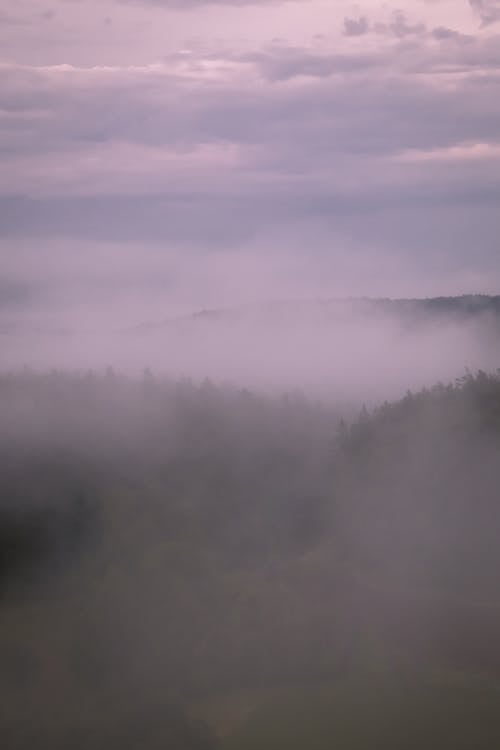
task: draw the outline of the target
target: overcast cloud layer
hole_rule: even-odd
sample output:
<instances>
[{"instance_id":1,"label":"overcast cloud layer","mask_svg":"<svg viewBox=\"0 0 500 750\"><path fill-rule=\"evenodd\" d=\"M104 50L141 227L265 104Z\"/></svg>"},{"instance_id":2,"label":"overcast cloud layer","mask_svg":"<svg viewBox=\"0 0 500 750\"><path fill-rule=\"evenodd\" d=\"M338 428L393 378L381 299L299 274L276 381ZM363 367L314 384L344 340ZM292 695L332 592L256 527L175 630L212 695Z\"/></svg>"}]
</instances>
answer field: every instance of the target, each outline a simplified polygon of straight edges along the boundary
<instances>
[{"instance_id":1,"label":"overcast cloud layer","mask_svg":"<svg viewBox=\"0 0 500 750\"><path fill-rule=\"evenodd\" d=\"M43 315L64 311L69 320L106 314L126 323L191 309L286 297L380 295L397 297L498 291L500 282L500 1L488 0L404 0L394 3L305 0L212 0L3 0L0 13L0 297L3 310Z\"/></svg>"}]
</instances>

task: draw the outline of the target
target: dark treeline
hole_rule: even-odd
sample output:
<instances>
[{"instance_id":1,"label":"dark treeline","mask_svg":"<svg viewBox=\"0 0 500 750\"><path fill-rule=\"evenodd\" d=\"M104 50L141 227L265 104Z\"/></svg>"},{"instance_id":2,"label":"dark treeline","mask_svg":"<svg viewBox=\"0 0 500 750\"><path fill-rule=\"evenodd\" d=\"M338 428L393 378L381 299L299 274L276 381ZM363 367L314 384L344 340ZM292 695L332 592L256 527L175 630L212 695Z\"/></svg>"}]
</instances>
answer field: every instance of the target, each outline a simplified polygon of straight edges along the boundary
<instances>
[{"instance_id":1,"label":"dark treeline","mask_svg":"<svg viewBox=\"0 0 500 750\"><path fill-rule=\"evenodd\" d=\"M500 376L479 373L408 396L344 422L338 411L295 394L270 398L227 386L168 381L146 372L140 382L108 372L83 375L18 373L0 377L0 726L2 748L107 748L303 748L302 730L310 748L492 748L500 741L500 595L497 584L500 560Z\"/></svg>"}]
</instances>

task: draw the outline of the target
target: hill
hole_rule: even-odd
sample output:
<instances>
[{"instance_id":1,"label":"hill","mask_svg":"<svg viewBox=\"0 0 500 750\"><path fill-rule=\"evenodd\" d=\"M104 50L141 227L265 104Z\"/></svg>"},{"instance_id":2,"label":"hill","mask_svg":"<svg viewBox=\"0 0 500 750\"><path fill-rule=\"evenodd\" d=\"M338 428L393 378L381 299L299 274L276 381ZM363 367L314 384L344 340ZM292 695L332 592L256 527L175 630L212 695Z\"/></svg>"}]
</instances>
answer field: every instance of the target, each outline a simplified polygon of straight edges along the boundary
<instances>
[{"instance_id":1,"label":"hill","mask_svg":"<svg viewBox=\"0 0 500 750\"><path fill-rule=\"evenodd\" d=\"M241 389L168 380L147 374L138 382L110 372L104 375L20 374L0 378L1 449L4 460L0 480L1 597L0 601L2 732L10 748L29 749L34 741L57 748L123 747L142 747L217 748L299 747L310 736L312 747L363 750L377 741L387 747L489 748L500 732L497 707L500 669L500 604L498 589L500 506L500 379L481 372L360 413L351 425L339 420L335 409L297 396L265 397Z\"/></svg>"}]
</instances>

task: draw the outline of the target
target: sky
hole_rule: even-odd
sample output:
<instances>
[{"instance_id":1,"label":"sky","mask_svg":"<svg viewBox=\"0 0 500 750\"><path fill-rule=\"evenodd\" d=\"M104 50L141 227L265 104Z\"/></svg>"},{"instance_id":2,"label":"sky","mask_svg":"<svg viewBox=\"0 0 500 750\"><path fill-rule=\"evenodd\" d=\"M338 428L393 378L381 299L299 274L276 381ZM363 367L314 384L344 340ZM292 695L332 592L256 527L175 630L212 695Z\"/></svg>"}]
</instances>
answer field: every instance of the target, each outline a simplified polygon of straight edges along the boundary
<instances>
[{"instance_id":1,"label":"sky","mask_svg":"<svg viewBox=\"0 0 500 750\"><path fill-rule=\"evenodd\" d=\"M133 323L191 310L278 299L359 296L396 297L499 292L500 276L500 0L400 0L396 2L296 0L0 0L0 307L12 316L29 311L36 317L64 312L66 321L108 319Z\"/></svg>"}]
</instances>

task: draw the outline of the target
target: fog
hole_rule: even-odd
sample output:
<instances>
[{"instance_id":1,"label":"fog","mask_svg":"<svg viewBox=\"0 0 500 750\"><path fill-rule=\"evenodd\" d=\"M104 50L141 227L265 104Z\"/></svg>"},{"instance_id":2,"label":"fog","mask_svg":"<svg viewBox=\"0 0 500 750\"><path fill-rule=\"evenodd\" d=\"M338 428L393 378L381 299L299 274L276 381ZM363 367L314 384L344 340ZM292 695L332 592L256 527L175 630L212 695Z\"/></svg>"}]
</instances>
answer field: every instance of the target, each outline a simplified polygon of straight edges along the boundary
<instances>
[{"instance_id":1,"label":"fog","mask_svg":"<svg viewBox=\"0 0 500 750\"><path fill-rule=\"evenodd\" d=\"M500 734L497 705L500 660L500 605L497 591L500 463L499 380L483 372L406 396L369 413L364 409L342 421L342 408L297 393L255 394L241 387L144 373L137 377L113 372L39 372L26 369L0 377L0 439L2 456L0 518L0 565L2 734L8 748L164 748L285 747L319 733L318 747L369 748L374 737L386 747L423 747L440 735L442 747L458 747L466 729L477 748L489 748Z\"/></svg>"},{"instance_id":2,"label":"fog","mask_svg":"<svg viewBox=\"0 0 500 750\"><path fill-rule=\"evenodd\" d=\"M0 17L0 750L492 750L500 746L500 281L499 0L336 0L1 0Z\"/></svg>"},{"instance_id":3,"label":"fog","mask_svg":"<svg viewBox=\"0 0 500 750\"><path fill-rule=\"evenodd\" d=\"M192 378L200 382L205 378L274 393L297 389L308 395L339 404L375 403L403 395L406 390L451 380L475 369L493 370L500 365L497 344L500 319L493 298L465 297L440 306L429 301L301 300L202 311L124 326L103 322L98 326L85 325L85 318L71 319L72 328L62 316L59 321L22 321L16 326L6 322L2 334L2 365L5 370L14 370L25 366L43 371L53 368L80 370L113 368L122 373L139 375L147 368L160 375Z\"/></svg>"},{"instance_id":4,"label":"fog","mask_svg":"<svg viewBox=\"0 0 500 750\"><path fill-rule=\"evenodd\" d=\"M45 273L43 252L35 269L18 258L10 268L24 273L0 286L0 694L0 739L6 750L115 750L245 750L316 747L367 750L375 744L395 750L430 747L488 750L499 742L500 604L497 593L500 465L500 297L484 295L414 298L327 296L305 284L259 285L251 264L247 280L255 294L233 294L246 280L228 275L233 292L211 307L201 285L184 298L166 293L159 263L157 285L143 278L132 296L115 263L92 295L89 282L96 258Z\"/></svg>"}]
</instances>

